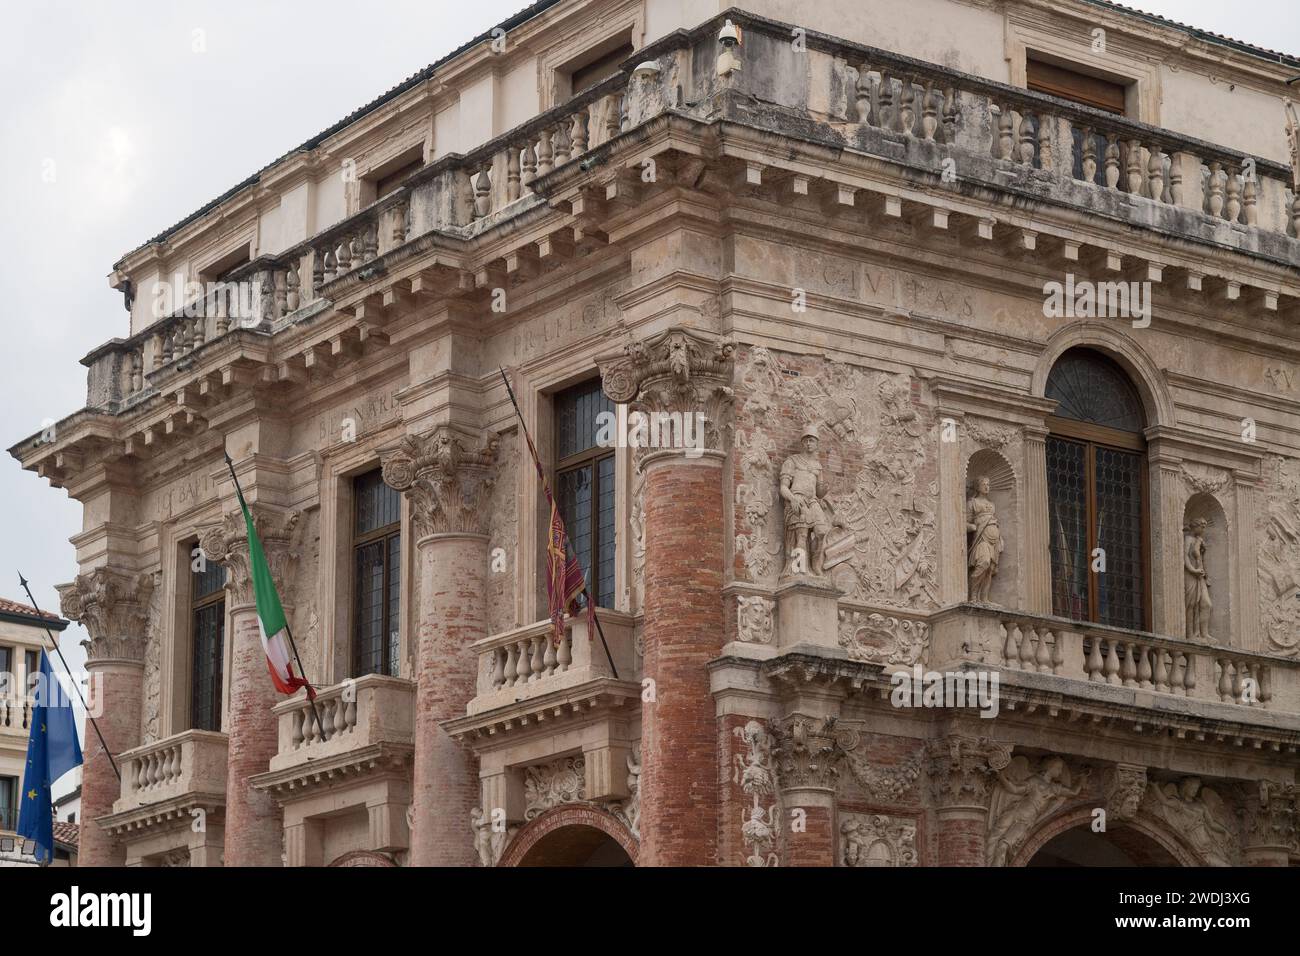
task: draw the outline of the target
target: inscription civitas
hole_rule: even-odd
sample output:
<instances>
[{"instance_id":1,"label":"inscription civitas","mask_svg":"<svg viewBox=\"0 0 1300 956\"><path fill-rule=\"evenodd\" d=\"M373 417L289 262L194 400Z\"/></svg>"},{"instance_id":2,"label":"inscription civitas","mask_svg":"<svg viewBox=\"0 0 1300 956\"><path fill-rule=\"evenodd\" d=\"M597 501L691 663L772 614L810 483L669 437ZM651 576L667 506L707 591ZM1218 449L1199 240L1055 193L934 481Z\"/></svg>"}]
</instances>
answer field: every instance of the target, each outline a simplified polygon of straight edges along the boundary
<instances>
[{"instance_id":1,"label":"inscription civitas","mask_svg":"<svg viewBox=\"0 0 1300 956\"><path fill-rule=\"evenodd\" d=\"M327 446L342 440L350 440L368 431L378 424L394 418L398 413L400 406L397 396L400 387L396 386L385 390L372 392L321 415L318 421L318 439L321 444Z\"/></svg>"},{"instance_id":2,"label":"inscription civitas","mask_svg":"<svg viewBox=\"0 0 1300 956\"><path fill-rule=\"evenodd\" d=\"M929 281L911 274L866 268L864 272L867 298L890 303L899 307L961 318L974 318L975 307L970 295L957 285L941 281Z\"/></svg>"},{"instance_id":3,"label":"inscription civitas","mask_svg":"<svg viewBox=\"0 0 1300 956\"><path fill-rule=\"evenodd\" d=\"M1264 372L1264 378L1276 391L1295 391L1297 382L1297 374L1295 369L1289 366L1279 364L1267 367Z\"/></svg>"}]
</instances>

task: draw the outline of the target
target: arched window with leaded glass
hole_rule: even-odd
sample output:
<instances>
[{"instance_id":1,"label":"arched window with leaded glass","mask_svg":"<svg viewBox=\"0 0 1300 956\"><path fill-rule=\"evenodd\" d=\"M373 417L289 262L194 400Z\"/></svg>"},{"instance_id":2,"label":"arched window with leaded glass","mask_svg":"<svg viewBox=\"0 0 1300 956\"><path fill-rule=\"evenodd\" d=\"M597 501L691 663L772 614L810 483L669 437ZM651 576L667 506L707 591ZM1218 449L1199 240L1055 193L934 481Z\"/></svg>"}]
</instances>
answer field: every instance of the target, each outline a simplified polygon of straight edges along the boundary
<instances>
[{"instance_id":1,"label":"arched window with leaded glass","mask_svg":"<svg viewBox=\"0 0 1300 956\"><path fill-rule=\"evenodd\" d=\"M1089 349L1070 349L1059 358L1049 374L1045 395L1058 403L1048 422L1047 470L1053 614L1063 617L1133 629L1150 630L1146 464L1143 403L1131 380L1112 359Z\"/></svg>"}]
</instances>

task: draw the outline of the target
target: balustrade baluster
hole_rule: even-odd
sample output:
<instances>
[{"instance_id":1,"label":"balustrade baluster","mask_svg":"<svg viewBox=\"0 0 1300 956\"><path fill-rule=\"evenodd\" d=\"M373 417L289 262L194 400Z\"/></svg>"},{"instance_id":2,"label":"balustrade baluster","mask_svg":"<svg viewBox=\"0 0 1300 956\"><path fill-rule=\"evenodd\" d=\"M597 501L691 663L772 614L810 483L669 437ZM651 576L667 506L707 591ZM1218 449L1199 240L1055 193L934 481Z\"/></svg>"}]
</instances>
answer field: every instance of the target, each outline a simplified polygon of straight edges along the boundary
<instances>
[{"instance_id":1,"label":"balustrade baluster","mask_svg":"<svg viewBox=\"0 0 1300 956\"><path fill-rule=\"evenodd\" d=\"M1104 672L1107 684L1120 684L1120 664L1118 650L1118 642L1113 639L1107 639L1107 649L1104 667Z\"/></svg>"},{"instance_id":2,"label":"balustrade baluster","mask_svg":"<svg viewBox=\"0 0 1300 956\"><path fill-rule=\"evenodd\" d=\"M949 86L944 90L943 117L944 141L950 144L955 142L958 113L956 102L956 93L953 87Z\"/></svg>"},{"instance_id":3,"label":"balustrade baluster","mask_svg":"<svg viewBox=\"0 0 1300 956\"><path fill-rule=\"evenodd\" d=\"M1085 667L1089 680L1100 681L1105 679L1104 666L1101 649L1101 641L1097 636L1089 637L1090 647Z\"/></svg>"},{"instance_id":4,"label":"balustrade baluster","mask_svg":"<svg viewBox=\"0 0 1300 956\"><path fill-rule=\"evenodd\" d=\"M571 154L572 158L577 158L587 151L588 145L588 105L583 105L573 117L571 135L572 150Z\"/></svg>"},{"instance_id":5,"label":"balustrade baluster","mask_svg":"<svg viewBox=\"0 0 1300 956\"><path fill-rule=\"evenodd\" d=\"M1250 226L1258 225L1258 197L1257 182L1254 175L1243 176L1243 201L1244 223Z\"/></svg>"},{"instance_id":6,"label":"balustrade baluster","mask_svg":"<svg viewBox=\"0 0 1300 956\"><path fill-rule=\"evenodd\" d=\"M1156 650L1143 646L1139 646L1137 650L1138 656L1137 680L1141 687L1149 689L1153 686L1152 677L1152 669L1150 657Z\"/></svg>"},{"instance_id":7,"label":"balustrade baluster","mask_svg":"<svg viewBox=\"0 0 1300 956\"><path fill-rule=\"evenodd\" d=\"M1161 648L1154 648L1152 652L1154 656L1154 667L1152 675L1153 685L1157 691L1169 692L1169 674L1166 659L1167 652Z\"/></svg>"},{"instance_id":8,"label":"balustrade baluster","mask_svg":"<svg viewBox=\"0 0 1300 956\"><path fill-rule=\"evenodd\" d=\"M483 166L474 181L474 204L475 218L484 218L491 212L491 181L488 171L488 166Z\"/></svg>"},{"instance_id":9,"label":"balustrade baluster","mask_svg":"<svg viewBox=\"0 0 1300 956\"><path fill-rule=\"evenodd\" d=\"M545 675L544 671L545 665L545 649L551 640L551 633L537 637L534 641L530 681L541 680Z\"/></svg>"},{"instance_id":10,"label":"balustrade baluster","mask_svg":"<svg viewBox=\"0 0 1300 956\"><path fill-rule=\"evenodd\" d=\"M900 80L899 120L900 124L900 132L909 137L914 136L915 112L914 103L916 98L914 89L915 77L905 74Z\"/></svg>"},{"instance_id":11,"label":"balustrade baluster","mask_svg":"<svg viewBox=\"0 0 1300 956\"><path fill-rule=\"evenodd\" d=\"M1035 147L1034 146L1036 137L1033 118L1032 114L1021 111L1018 132L1018 145L1017 160L1020 164L1033 166L1034 162Z\"/></svg>"},{"instance_id":12,"label":"balustrade baluster","mask_svg":"<svg viewBox=\"0 0 1300 956\"><path fill-rule=\"evenodd\" d=\"M537 176L544 176L552 170L553 166L552 161L553 155L551 133L543 129L540 135L537 152Z\"/></svg>"},{"instance_id":13,"label":"balustrade baluster","mask_svg":"<svg viewBox=\"0 0 1300 956\"><path fill-rule=\"evenodd\" d=\"M504 672L504 678L505 686L513 686L517 683L518 677L518 661L519 653L517 644L513 642L506 646L506 662Z\"/></svg>"},{"instance_id":14,"label":"balustrade baluster","mask_svg":"<svg viewBox=\"0 0 1300 956\"><path fill-rule=\"evenodd\" d=\"M505 666L508 656L503 648L496 648L493 652L491 667L490 683L493 690L501 689L505 682Z\"/></svg>"},{"instance_id":15,"label":"balustrade baluster","mask_svg":"<svg viewBox=\"0 0 1300 956\"><path fill-rule=\"evenodd\" d=\"M543 668L545 676L551 676L555 671L557 660L557 649L552 637L548 634L544 642L545 648L545 652L543 664Z\"/></svg>"},{"instance_id":16,"label":"balustrade baluster","mask_svg":"<svg viewBox=\"0 0 1300 956\"><path fill-rule=\"evenodd\" d=\"M1141 158L1142 148L1140 141L1136 139L1127 140L1125 161L1127 176L1126 183L1128 192L1132 195L1141 196L1143 192L1143 170Z\"/></svg>"},{"instance_id":17,"label":"balustrade baluster","mask_svg":"<svg viewBox=\"0 0 1300 956\"><path fill-rule=\"evenodd\" d=\"M1217 686L1217 690L1221 701L1228 701L1232 699L1233 695L1233 683L1229 668L1231 664L1227 658L1219 658L1216 662L1219 668L1219 677Z\"/></svg>"},{"instance_id":18,"label":"balustrade baluster","mask_svg":"<svg viewBox=\"0 0 1300 956\"><path fill-rule=\"evenodd\" d=\"M892 128L893 120L893 105L892 80L886 71L882 68L878 95L880 127L887 130Z\"/></svg>"},{"instance_id":19,"label":"balustrade baluster","mask_svg":"<svg viewBox=\"0 0 1300 956\"><path fill-rule=\"evenodd\" d=\"M924 84L922 95L922 116L921 125L923 138L928 141L933 141L938 127L938 111L934 101L933 80L927 79Z\"/></svg>"},{"instance_id":20,"label":"balustrade baluster","mask_svg":"<svg viewBox=\"0 0 1300 956\"><path fill-rule=\"evenodd\" d=\"M567 626L564 630L559 647L557 651L557 668L559 672L563 672L567 670L572 662L572 629Z\"/></svg>"},{"instance_id":21,"label":"balustrade baluster","mask_svg":"<svg viewBox=\"0 0 1300 956\"><path fill-rule=\"evenodd\" d=\"M1106 134L1107 143L1103 159L1105 171L1104 175L1107 188L1113 190L1118 188L1120 173L1119 167L1120 161L1120 151L1116 134Z\"/></svg>"},{"instance_id":22,"label":"balustrade baluster","mask_svg":"<svg viewBox=\"0 0 1300 956\"><path fill-rule=\"evenodd\" d=\"M516 201L520 196L521 191L520 176L520 154L518 149L512 146L507 153L507 172L506 195L507 203Z\"/></svg>"},{"instance_id":23,"label":"balustrade baluster","mask_svg":"<svg viewBox=\"0 0 1300 956\"><path fill-rule=\"evenodd\" d=\"M1129 641L1126 645L1126 650L1121 667L1121 678L1124 686L1135 686L1137 682L1136 678L1137 672L1136 663L1137 645Z\"/></svg>"},{"instance_id":24,"label":"balustrade baluster","mask_svg":"<svg viewBox=\"0 0 1300 956\"><path fill-rule=\"evenodd\" d=\"M1240 178L1238 170L1234 167L1229 167L1225 170L1226 182L1225 218L1230 222L1237 222L1241 211Z\"/></svg>"},{"instance_id":25,"label":"balustrade baluster","mask_svg":"<svg viewBox=\"0 0 1300 956\"><path fill-rule=\"evenodd\" d=\"M1163 155L1158 144L1152 144L1149 149L1147 172L1149 197L1156 202L1165 202L1165 184Z\"/></svg>"},{"instance_id":26,"label":"balustrade baluster","mask_svg":"<svg viewBox=\"0 0 1300 956\"><path fill-rule=\"evenodd\" d=\"M864 62L857 67L857 77L855 87L855 107L858 124L868 125L872 124L871 107L871 84L868 64Z\"/></svg>"},{"instance_id":27,"label":"balustrade baluster","mask_svg":"<svg viewBox=\"0 0 1300 956\"><path fill-rule=\"evenodd\" d=\"M1223 184L1220 178L1221 164L1217 162L1211 162L1208 171L1209 188L1208 193L1208 213L1215 218L1221 218L1224 204L1224 191Z\"/></svg>"},{"instance_id":28,"label":"balustrade baluster","mask_svg":"<svg viewBox=\"0 0 1300 956\"><path fill-rule=\"evenodd\" d=\"M1036 654L1035 640L1036 636L1034 630L1028 624L1018 628L1021 636L1019 648L1020 652L1020 663L1021 669L1031 672L1035 671Z\"/></svg>"},{"instance_id":29,"label":"balustrade baluster","mask_svg":"<svg viewBox=\"0 0 1300 956\"><path fill-rule=\"evenodd\" d=\"M1002 651L1003 655L1003 663L1010 666L1016 666L1018 659L1018 650L1013 635L1013 630L1004 622L999 625L1001 630L1003 641Z\"/></svg>"},{"instance_id":30,"label":"balustrade baluster","mask_svg":"<svg viewBox=\"0 0 1300 956\"><path fill-rule=\"evenodd\" d=\"M1054 168L1051 145L1052 139L1052 128L1055 118L1045 114L1039 114L1037 128L1038 164L1041 169L1050 171Z\"/></svg>"}]
</instances>

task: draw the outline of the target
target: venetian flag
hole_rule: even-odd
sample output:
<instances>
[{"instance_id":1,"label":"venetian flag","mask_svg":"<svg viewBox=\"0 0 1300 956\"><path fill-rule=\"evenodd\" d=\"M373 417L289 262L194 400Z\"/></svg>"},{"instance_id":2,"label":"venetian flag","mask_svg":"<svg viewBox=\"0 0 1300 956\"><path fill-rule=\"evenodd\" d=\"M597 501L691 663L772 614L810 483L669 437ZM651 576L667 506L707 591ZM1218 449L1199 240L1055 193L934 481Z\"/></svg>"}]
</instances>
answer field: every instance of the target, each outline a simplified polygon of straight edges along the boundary
<instances>
[{"instance_id":1,"label":"venetian flag","mask_svg":"<svg viewBox=\"0 0 1300 956\"><path fill-rule=\"evenodd\" d=\"M283 694L293 694L298 688L306 687L308 699L315 699L315 691L303 676L294 673L287 621L251 515L236 480L236 491L246 525L250 567L261 639L274 686Z\"/></svg>"}]
</instances>

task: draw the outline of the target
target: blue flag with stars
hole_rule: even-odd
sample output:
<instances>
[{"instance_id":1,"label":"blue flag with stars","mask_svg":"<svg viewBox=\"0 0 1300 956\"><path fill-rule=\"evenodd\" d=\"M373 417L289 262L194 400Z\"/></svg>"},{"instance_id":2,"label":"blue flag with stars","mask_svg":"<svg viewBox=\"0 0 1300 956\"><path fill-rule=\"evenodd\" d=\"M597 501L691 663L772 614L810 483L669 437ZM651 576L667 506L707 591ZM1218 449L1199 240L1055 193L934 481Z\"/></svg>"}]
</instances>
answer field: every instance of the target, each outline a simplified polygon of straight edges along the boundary
<instances>
[{"instance_id":1,"label":"blue flag with stars","mask_svg":"<svg viewBox=\"0 0 1300 956\"><path fill-rule=\"evenodd\" d=\"M83 762L77 734L74 712L70 701L55 678L46 654L42 650L40 658L40 681L36 688L30 724L28 749L21 798L18 828L18 835L35 842L37 861L45 865L53 859L53 813L51 787L60 777Z\"/></svg>"}]
</instances>

